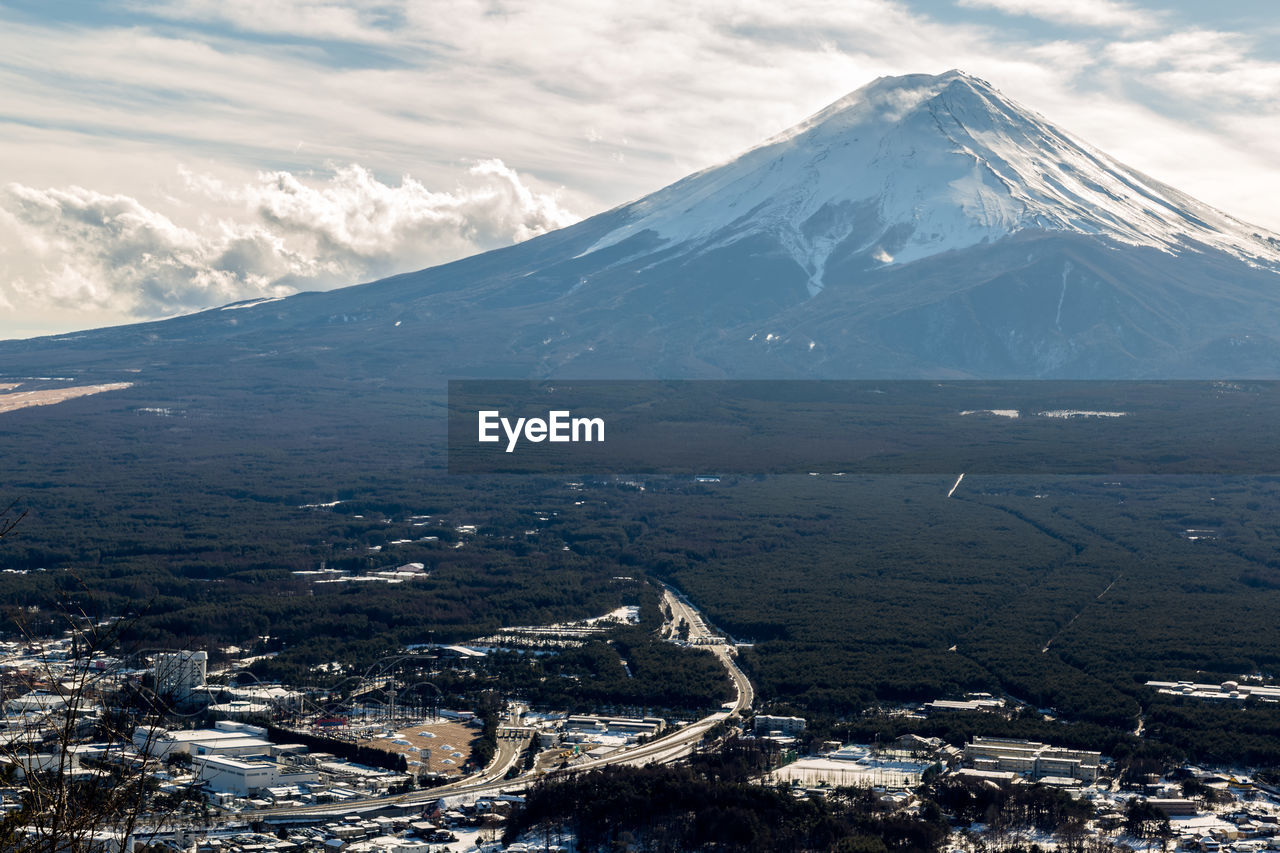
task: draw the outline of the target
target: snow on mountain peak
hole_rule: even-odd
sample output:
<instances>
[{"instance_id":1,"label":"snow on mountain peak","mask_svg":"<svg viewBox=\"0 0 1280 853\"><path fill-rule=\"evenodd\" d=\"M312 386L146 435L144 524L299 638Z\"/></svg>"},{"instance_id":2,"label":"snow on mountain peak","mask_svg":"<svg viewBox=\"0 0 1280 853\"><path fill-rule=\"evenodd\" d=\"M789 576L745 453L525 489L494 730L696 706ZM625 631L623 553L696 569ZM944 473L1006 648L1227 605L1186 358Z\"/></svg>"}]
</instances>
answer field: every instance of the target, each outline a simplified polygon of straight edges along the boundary
<instances>
[{"instance_id":1,"label":"snow on mountain peak","mask_svg":"<svg viewBox=\"0 0 1280 853\"><path fill-rule=\"evenodd\" d=\"M807 272L811 295L824 288L830 258L862 258L866 266L899 264L1001 238L1028 229L1094 234L1174 253L1208 247L1225 251L1255 265L1280 271L1280 238L1232 218L1127 167L1007 99L986 82L954 70L942 74L879 78L726 164L704 170L621 209L626 223L603 237L585 255L650 231L676 252L713 250L756 235L772 238Z\"/></svg>"}]
</instances>

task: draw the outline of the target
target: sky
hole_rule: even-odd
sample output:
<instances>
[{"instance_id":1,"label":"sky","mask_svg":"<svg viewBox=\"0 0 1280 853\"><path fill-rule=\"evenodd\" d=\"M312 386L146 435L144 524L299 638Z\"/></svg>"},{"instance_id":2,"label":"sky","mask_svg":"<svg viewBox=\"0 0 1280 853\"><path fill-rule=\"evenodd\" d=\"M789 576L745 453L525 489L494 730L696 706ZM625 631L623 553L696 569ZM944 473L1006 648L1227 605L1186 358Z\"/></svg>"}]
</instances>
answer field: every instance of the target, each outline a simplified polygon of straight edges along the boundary
<instances>
[{"instance_id":1,"label":"sky","mask_svg":"<svg viewBox=\"0 0 1280 853\"><path fill-rule=\"evenodd\" d=\"M1137 0L656 0L375 0L339 3L322 0L11 0L0 3L0 338L29 337L176 315L226 303L369 281L527 239L650 193L694 171L723 162L879 76L963 69L1127 164L1248 222L1280 232L1280 8L1271 0L1144 2Z\"/></svg>"}]
</instances>

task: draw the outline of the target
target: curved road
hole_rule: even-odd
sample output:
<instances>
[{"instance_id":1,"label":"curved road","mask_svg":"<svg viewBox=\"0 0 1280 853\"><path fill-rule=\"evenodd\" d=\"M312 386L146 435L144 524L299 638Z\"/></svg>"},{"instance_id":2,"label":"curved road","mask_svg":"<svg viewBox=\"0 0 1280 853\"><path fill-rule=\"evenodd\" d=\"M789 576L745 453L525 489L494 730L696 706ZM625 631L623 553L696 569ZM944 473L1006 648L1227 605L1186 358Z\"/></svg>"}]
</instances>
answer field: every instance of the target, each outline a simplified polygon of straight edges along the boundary
<instances>
[{"instance_id":1,"label":"curved road","mask_svg":"<svg viewBox=\"0 0 1280 853\"><path fill-rule=\"evenodd\" d=\"M738 666L734 648L708 626L699 611L685 598L664 584L663 602L670 608L672 619L667 623L673 628L683 619L689 626L688 645L705 647L716 655L725 667L735 687L736 698L731 707L726 707L683 728L639 746L622 750L598 760L568 768L557 773L575 773L610 765L636 766L674 762L689 755L708 730L734 713L740 714L753 705L754 693L750 681ZM494 795L523 789L542 777L531 772L511 779L504 778L528 744L528 739L500 738L493 761L482 771L464 780L446 785L392 797L375 797L335 804L271 808L220 816L220 822L269 820L273 818L338 815L375 809L381 806L427 804L442 797Z\"/></svg>"}]
</instances>

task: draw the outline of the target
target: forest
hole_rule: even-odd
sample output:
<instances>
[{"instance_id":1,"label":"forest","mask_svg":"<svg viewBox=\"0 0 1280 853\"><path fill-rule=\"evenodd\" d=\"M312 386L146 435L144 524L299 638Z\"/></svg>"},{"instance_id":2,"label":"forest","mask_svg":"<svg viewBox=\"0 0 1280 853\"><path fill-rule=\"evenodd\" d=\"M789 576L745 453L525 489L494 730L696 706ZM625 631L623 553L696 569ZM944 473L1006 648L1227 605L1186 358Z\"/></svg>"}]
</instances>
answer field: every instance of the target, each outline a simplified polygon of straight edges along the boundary
<instances>
[{"instance_id":1,"label":"forest","mask_svg":"<svg viewBox=\"0 0 1280 853\"><path fill-rule=\"evenodd\" d=\"M254 670L258 676L315 684L320 666L339 661L351 671L406 644L467 641L507 626L577 620L653 599L655 579L677 586L737 643L760 702L851 734L882 710L981 690L1007 696L1018 712L1013 719L979 721L993 728L1030 727L1028 713L1114 749L1137 749L1125 736L1143 727L1139 745L1173 758L1280 764L1277 706L1253 702L1213 707L1153 692L1146 680L1274 680L1280 655L1280 480L1272 476L988 475L972 470L949 498L955 476L727 475L712 483L676 476L563 477L447 474L438 399L395 377L358 385L313 371L310 384L287 388L224 378L212 367L201 383L141 383L125 391L6 414L0 441L5 496L28 514L0 546L0 582L9 625L37 631L67 609L105 616L137 614L136 648L207 647L217 663L227 645L274 656ZM681 654L625 631L585 648L522 666L515 656L494 655L488 677L509 680L534 701L567 708L715 706L727 684L703 654ZM392 585L367 578L411 561L424 565L423 577ZM347 581L303 573L323 569L347 572Z\"/></svg>"},{"instance_id":2,"label":"forest","mask_svg":"<svg viewBox=\"0 0 1280 853\"><path fill-rule=\"evenodd\" d=\"M476 690L476 674L483 678L486 688L497 686L508 695L519 698L538 708L561 709L576 713L599 711L640 716L700 715L733 698L730 684L719 661L706 650L675 647L652 637L647 630L636 628L616 630L579 648L567 649L551 654L534 656L517 651L495 653L461 671L432 673L432 682L448 696L470 697Z\"/></svg>"}]
</instances>

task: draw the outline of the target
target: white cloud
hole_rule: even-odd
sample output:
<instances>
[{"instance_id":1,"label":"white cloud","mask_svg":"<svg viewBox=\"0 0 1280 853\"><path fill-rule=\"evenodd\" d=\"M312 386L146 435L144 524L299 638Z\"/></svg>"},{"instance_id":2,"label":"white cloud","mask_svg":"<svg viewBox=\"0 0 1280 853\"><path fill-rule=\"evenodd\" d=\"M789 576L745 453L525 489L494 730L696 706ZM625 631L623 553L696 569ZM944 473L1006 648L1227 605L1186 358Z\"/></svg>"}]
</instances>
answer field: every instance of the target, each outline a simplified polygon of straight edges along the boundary
<instances>
[{"instance_id":1,"label":"white cloud","mask_svg":"<svg viewBox=\"0 0 1280 853\"><path fill-rule=\"evenodd\" d=\"M577 221L578 217L562 208L555 195L533 191L499 159L477 162L453 191L433 192L409 175L402 178L398 187L382 183L368 170L356 164L338 168L325 184L310 183L287 171L261 173L255 183L232 187L206 176L185 173L187 187L212 201L242 204L255 220L275 233L306 244L311 255L344 260L344 265L376 274L430 264L521 241Z\"/></svg>"},{"instance_id":2,"label":"white cloud","mask_svg":"<svg viewBox=\"0 0 1280 853\"><path fill-rule=\"evenodd\" d=\"M1150 12L1117 0L958 0L961 7L994 9L1009 14L1020 15L1038 18L1052 23L1127 30L1147 29L1157 24L1158 18Z\"/></svg>"},{"instance_id":3,"label":"white cloud","mask_svg":"<svg viewBox=\"0 0 1280 853\"><path fill-rule=\"evenodd\" d=\"M1199 101L1207 107L1232 105L1263 113L1280 114L1275 94L1280 88L1280 62L1263 60L1253 57L1251 39L1240 34L1205 30L1189 30L1153 39L1117 42L1107 46L1106 55L1116 66L1141 72L1141 79L1174 95Z\"/></svg>"},{"instance_id":4,"label":"white cloud","mask_svg":"<svg viewBox=\"0 0 1280 853\"><path fill-rule=\"evenodd\" d=\"M226 23L246 32L279 34L340 41L384 44L393 40L389 28L401 20L398 2L333 2L329 0L185 0L147 0L128 4L135 10L158 16L191 21Z\"/></svg>"},{"instance_id":5,"label":"white cloud","mask_svg":"<svg viewBox=\"0 0 1280 853\"><path fill-rule=\"evenodd\" d=\"M1146 70L1168 63L1200 68L1213 67L1238 60L1241 52L1236 35L1203 30L1190 30L1170 34L1152 39L1113 42L1106 47L1106 56L1118 66Z\"/></svg>"},{"instance_id":6,"label":"white cloud","mask_svg":"<svg viewBox=\"0 0 1280 853\"><path fill-rule=\"evenodd\" d=\"M108 195L79 187L43 190L12 183L4 189L3 203L19 227L19 234L28 252L26 273L9 276L10 299L33 309L48 307L96 309L121 306L143 318L166 315L253 295L279 295L289 288L276 282L293 275L315 273L314 261L288 252L278 239L261 227L225 223L205 234L189 228L125 195Z\"/></svg>"},{"instance_id":7,"label":"white cloud","mask_svg":"<svg viewBox=\"0 0 1280 853\"><path fill-rule=\"evenodd\" d=\"M566 208L589 214L644 194L752 146L879 75L961 69L983 77L1010 96L1134 166L1246 219L1280 229L1271 197L1280 192L1280 130L1273 93L1280 88L1264 35L1177 30L1178 11L1140 0L967 0L949 5L912 0L706 0L693 5L677 0L438 0L429 4L406 0L130 0L138 15L112 24L42 21L0 9L0 115L11 119L0 136L0 180L28 187L87 187L102 195L126 197L199 237L193 269L216 264L222 239L271 283L301 276L313 287L331 274L335 285L440 259L418 245L458 252L542 228ZM55 278L52 257L37 255L0 222L0 264L28 286L57 279L68 292L86 289L75 277ZM500 159L521 172L515 184L500 174L456 176L463 158ZM376 175L413 174L414 180L377 186L353 174L328 176L328 163L355 163ZM214 192L172 180L178 162L224 181ZM365 223L345 199L376 206L387 192L397 201ZM370 250L366 236L380 227L398 235ZM297 186L248 177L260 171L291 175ZM253 289L244 277L210 288ZM319 273L290 271L310 259L322 265ZM15 326L0 305L0 338ZM960 6L1021 16L966 14ZM488 186L487 202L472 196L478 186Z\"/></svg>"},{"instance_id":8,"label":"white cloud","mask_svg":"<svg viewBox=\"0 0 1280 853\"><path fill-rule=\"evenodd\" d=\"M433 192L408 175L397 185L385 184L360 165L341 166L324 182L282 171L263 173L250 183L231 184L204 174L184 173L184 194L167 214L124 194L106 194L79 187L39 189L13 182L0 197L0 208L22 242L0 257L5 284L0 286L0 298L31 311L50 309L110 310L141 318L163 316L248 298L285 295L302 288L327 288L439 263L532 237L576 220L552 195L533 191L499 160L476 163L452 191ZM235 211L235 215L181 222L182 215L209 207Z\"/></svg>"}]
</instances>

